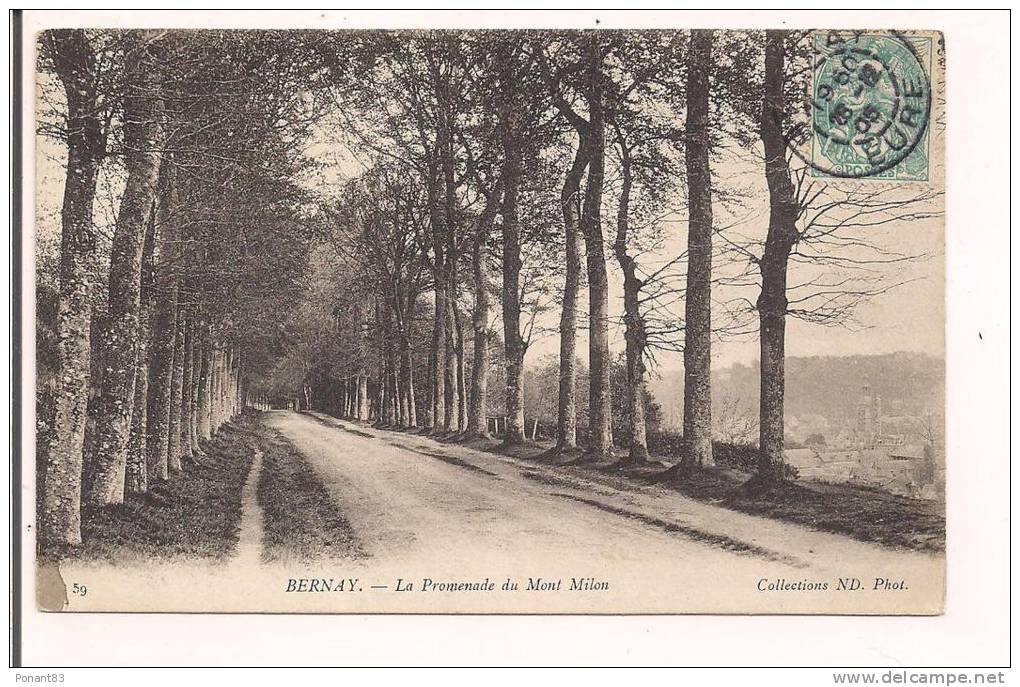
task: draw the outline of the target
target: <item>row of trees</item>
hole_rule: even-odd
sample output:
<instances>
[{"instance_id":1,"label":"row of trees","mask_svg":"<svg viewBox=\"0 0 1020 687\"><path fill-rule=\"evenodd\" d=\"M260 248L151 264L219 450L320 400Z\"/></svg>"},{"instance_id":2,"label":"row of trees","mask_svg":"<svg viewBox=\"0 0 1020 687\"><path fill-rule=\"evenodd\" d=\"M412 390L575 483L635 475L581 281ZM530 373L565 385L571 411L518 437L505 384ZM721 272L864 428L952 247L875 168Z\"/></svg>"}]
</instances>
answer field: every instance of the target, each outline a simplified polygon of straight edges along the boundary
<instances>
[{"instance_id":1,"label":"row of trees","mask_svg":"<svg viewBox=\"0 0 1020 687\"><path fill-rule=\"evenodd\" d=\"M42 489L39 500L40 540L46 547L80 544L82 509L110 506L158 487L204 459L203 443L243 406L248 375L270 366L273 329L283 322L280 313L299 291L309 243L301 218L302 191L295 185L300 150L296 142L310 115L294 95L307 75L300 62L285 62L297 42L282 34L188 33L153 31L110 32L59 30L43 33L40 40L40 133L67 146L57 275L39 272L39 442ZM117 207L112 227L104 226L93 210L108 202Z\"/></svg>"},{"instance_id":2,"label":"row of trees","mask_svg":"<svg viewBox=\"0 0 1020 687\"><path fill-rule=\"evenodd\" d=\"M608 460L620 439L629 447L624 463L646 458L647 366L658 350L684 351L684 471L713 464L710 372L713 341L732 334L758 333L761 346L760 479L782 479L785 327L789 315L824 324L845 322L857 304L897 284L892 265L916 258L881 247L881 228L930 215L933 194L815 177L790 151L811 131L801 126L811 65L810 36L786 32L592 31L251 32L48 32L42 39L41 68L59 86L41 130L67 145L59 277L53 293L52 395L41 522L44 541L78 543L80 504L111 505L201 459L201 441L249 399L291 393L301 404L383 424L487 438L487 415L505 416L504 444L524 443L525 356L535 338L558 333L556 452ZM610 294L614 260L622 276L625 382L613 402ZM100 185L120 208L108 247L92 213ZM338 136L349 159L334 167L313 153L329 133ZM578 417L579 369L587 367L586 417ZM587 365L578 360L577 339L587 331ZM755 210L766 193L768 220L757 223Z\"/></svg>"},{"instance_id":3,"label":"row of trees","mask_svg":"<svg viewBox=\"0 0 1020 687\"><path fill-rule=\"evenodd\" d=\"M684 469L713 464L710 371L713 339L758 332L761 348L760 477L768 482L782 476L785 327L788 315L823 324L846 324L856 305L900 283L889 266L920 257L895 253L882 245L882 227L930 215L934 195L855 183L828 184L791 153L806 138L804 103L811 63L810 35L785 32L526 32L480 31L349 34L344 69L332 71L327 92L340 134L365 169L338 192L329 189L317 226L324 240L327 282L342 274L343 288L312 299L333 314L328 326L299 314L292 329L305 330L303 346L291 352L305 401L350 417L473 437L488 436L485 414L506 416L505 445L524 443L524 357L551 309L559 308L557 452L574 452L578 446L578 333L588 330L586 416L580 420L588 460L608 459L614 446L614 417L626 417L627 462L646 458L646 363L659 349L684 351ZM624 404L612 404L609 281L614 257L622 277L626 377ZM685 249L663 260L660 252L686 217ZM746 229L762 196L767 196L767 219L756 233ZM490 329L496 309L502 330ZM587 321L577 320L586 302Z\"/></svg>"}]
</instances>

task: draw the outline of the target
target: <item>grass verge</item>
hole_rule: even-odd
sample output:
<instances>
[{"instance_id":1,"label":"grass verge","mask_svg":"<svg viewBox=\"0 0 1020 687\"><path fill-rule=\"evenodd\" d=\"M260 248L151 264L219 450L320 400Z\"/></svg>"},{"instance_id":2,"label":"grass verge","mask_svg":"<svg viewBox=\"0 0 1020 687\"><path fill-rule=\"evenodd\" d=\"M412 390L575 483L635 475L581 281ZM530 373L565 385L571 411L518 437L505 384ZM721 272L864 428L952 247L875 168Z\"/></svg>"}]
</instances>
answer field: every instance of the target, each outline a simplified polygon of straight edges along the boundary
<instances>
[{"instance_id":1,"label":"grass verge","mask_svg":"<svg viewBox=\"0 0 1020 687\"><path fill-rule=\"evenodd\" d=\"M259 430L260 444L263 452L262 469L257 490L258 502L263 514L263 560L267 562L283 560L315 561L325 559L348 559L364 557L364 552L351 526L330 494L300 452L278 432L260 424Z\"/></svg>"},{"instance_id":2,"label":"grass verge","mask_svg":"<svg viewBox=\"0 0 1020 687\"><path fill-rule=\"evenodd\" d=\"M705 469L692 472L672 484L673 488L690 497L741 512L799 524L815 529L849 536L858 540L919 551L940 552L945 551L945 516L941 503L902 497L878 490L847 484L833 484L810 481L784 481L756 494L745 488L750 476L737 471L721 469Z\"/></svg>"},{"instance_id":3,"label":"grass verge","mask_svg":"<svg viewBox=\"0 0 1020 687\"><path fill-rule=\"evenodd\" d=\"M122 561L134 558L170 558L223 559L232 553L237 542L241 510L241 492L251 466L252 450L252 429L258 422L251 416L245 415L223 426L213 439L205 445L206 456L203 461L216 467L193 466L166 482L152 485L148 494L130 497L124 504L98 509L83 507L82 516L83 545L77 556L83 560Z\"/></svg>"}]
</instances>

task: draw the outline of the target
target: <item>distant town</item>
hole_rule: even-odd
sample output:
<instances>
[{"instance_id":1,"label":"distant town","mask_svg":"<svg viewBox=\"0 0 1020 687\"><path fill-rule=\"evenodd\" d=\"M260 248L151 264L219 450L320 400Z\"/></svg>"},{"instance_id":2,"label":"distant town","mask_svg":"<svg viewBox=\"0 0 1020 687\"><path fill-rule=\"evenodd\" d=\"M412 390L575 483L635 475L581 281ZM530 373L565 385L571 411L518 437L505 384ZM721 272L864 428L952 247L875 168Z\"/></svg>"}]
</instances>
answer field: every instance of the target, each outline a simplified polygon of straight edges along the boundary
<instances>
[{"instance_id":1,"label":"distant town","mask_svg":"<svg viewBox=\"0 0 1020 687\"><path fill-rule=\"evenodd\" d=\"M945 491L945 463L941 429L934 409L928 409L923 416L888 414L883 411L882 396L873 392L869 383L865 382L861 389L854 416L846 418L841 425L834 427L824 417L817 415L787 416L785 423L786 434L804 447L786 449L785 454L786 462L797 468L801 477L825 481L858 483L864 486L875 486L892 493L923 499L942 499Z\"/></svg>"},{"instance_id":2,"label":"distant town","mask_svg":"<svg viewBox=\"0 0 1020 687\"><path fill-rule=\"evenodd\" d=\"M784 425L786 439L785 462L797 469L801 478L826 482L858 484L917 499L944 499L945 479L944 422L944 360L924 354L901 352L892 354L824 357L790 357L787 362L788 387ZM756 441L757 366L737 364L714 372L714 383L719 391L713 405L714 439L739 445ZM682 379L666 373L653 386L653 392L663 407L663 426L674 427L678 422L677 401L682 399Z\"/></svg>"}]
</instances>

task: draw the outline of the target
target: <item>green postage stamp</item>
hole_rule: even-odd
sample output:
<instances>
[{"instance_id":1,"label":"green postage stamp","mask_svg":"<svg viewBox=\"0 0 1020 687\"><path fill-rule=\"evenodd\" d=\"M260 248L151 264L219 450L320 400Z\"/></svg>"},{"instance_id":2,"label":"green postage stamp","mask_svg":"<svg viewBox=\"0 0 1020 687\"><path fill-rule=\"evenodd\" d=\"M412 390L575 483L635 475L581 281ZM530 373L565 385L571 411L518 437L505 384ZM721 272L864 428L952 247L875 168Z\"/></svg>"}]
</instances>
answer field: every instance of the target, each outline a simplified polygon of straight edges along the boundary
<instances>
[{"instance_id":1,"label":"green postage stamp","mask_svg":"<svg viewBox=\"0 0 1020 687\"><path fill-rule=\"evenodd\" d=\"M813 65L810 88L810 135L807 161L814 176L893 181L929 182L929 127L932 117L932 35L868 32L820 32L812 34Z\"/></svg>"}]
</instances>

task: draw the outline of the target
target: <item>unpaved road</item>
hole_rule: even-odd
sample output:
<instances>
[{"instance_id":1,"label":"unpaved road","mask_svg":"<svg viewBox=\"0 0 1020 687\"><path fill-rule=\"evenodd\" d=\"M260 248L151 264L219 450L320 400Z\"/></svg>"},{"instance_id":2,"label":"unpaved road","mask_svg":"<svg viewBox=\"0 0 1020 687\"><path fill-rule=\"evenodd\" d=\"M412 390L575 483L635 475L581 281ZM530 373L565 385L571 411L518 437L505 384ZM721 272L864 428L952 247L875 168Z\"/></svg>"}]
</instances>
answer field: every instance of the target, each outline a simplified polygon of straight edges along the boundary
<instances>
[{"instance_id":1,"label":"unpaved road","mask_svg":"<svg viewBox=\"0 0 1020 687\"><path fill-rule=\"evenodd\" d=\"M567 602L568 610L790 612L938 612L944 580L943 556L893 550L789 524L737 513L653 487L617 488L600 481L580 479L553 468L434 441L424 437L379 430L326 417L279 411L265 414L266 423L283 434L304 455L349 520L369 557L354 564L392 591L393 579L466 579L477 576L559 579L575 577L609 581L612 589L599 600ZM827 583L826 590L767 590L770 583ZM839 578L859 578L861 590L835 591ZM899 590L871 589L879 577L904 583ZM562 607L557 602L539 602L523 608L547 611ZM492 608L490 600L484 610L522 610L519 605Z\"/></svg>"}]
</instances>

